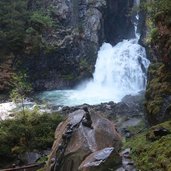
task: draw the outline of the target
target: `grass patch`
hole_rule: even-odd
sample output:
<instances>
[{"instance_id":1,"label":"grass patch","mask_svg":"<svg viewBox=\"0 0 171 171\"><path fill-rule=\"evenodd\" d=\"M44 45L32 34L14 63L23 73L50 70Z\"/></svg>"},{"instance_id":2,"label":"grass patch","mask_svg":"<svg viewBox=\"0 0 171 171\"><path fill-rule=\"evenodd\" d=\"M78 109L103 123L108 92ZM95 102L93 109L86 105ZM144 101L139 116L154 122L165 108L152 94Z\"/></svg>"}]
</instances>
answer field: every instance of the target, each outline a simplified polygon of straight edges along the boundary
<instances>
[{"instance_id":1,"label":"grass patch","mask_svg":"<svg viewBox=\"0 0 171 171\"><path fill-rule=\"evenodd\" d=\"M128 148L132 148L132 156L137 168L138 169L142 171L170 171L171 169L171 134L169 134L165 136L156 138L157 139L153 140L149 137L155 136L153 134L153 130L159 127L163 127L167 129L171 132L171 121L167 121L167 122L160 124L151 128L147 131L146 131L141 134L134 137L130 139L125 142L124 147L125 148L130 147Z\"/></svg>"}]
</instances>

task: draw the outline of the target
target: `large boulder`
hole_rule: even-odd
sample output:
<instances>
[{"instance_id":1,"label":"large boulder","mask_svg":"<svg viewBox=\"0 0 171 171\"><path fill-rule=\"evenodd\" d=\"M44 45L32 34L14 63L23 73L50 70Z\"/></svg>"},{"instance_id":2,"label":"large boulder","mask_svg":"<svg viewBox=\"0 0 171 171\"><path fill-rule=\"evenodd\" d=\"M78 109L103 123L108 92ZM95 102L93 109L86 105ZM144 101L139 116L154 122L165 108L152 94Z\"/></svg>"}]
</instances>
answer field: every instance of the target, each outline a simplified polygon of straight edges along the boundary
<instances>
[{"instance_id":1,"label":"large boulder","mask_svg":"<svg viewBox=\"0 0 171 171\"><path fill-rule=\"evenodd\" d=\"M59 166L57 170L60 171L76 171L79 169L83 171L93 170L93 171L97 169L101 171L108 168L114 168L120 163L121 159L118 152L121 146L121 138L116 129L114 124L110 121L99 114L90 110L90 114L92 123L92 127L88 127L83 123L83 119L86 113L85 111L80 109L70 114L66 120L58 126L56 130L55 137L55 141L53 145L51 154L50 155L47 167L47 171L53 170L55 163L59 161ZM73 126L72 132L66 146L62 145L64 140L64 136L68 130L68 125ZM63 147L63 154L59 153L59 148ZM103 163L109 163L107 165ZM89 169L93 167L95 169Z\"/></svg>"}]
</instances>

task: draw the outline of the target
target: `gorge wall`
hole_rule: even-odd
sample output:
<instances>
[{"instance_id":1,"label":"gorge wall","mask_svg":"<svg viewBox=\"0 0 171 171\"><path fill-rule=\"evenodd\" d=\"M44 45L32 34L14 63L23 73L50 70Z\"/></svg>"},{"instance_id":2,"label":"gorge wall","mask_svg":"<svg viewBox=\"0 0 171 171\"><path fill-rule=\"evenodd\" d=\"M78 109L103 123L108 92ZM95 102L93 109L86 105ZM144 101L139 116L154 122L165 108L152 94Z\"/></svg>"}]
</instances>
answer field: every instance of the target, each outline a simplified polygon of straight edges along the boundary
<instances>
[{"instance_id":1,"label":"gorge wall","mask_svg":"<svg viewBox=\"0 0 171 171\"><path fill-rule=\"evenodd\" d=\"M171 12L169 11L165 11L157 14L154 19L155 21L156 28L153 29L151 36L151 42L149 47L151 56L152 62L151 66L149 67L148 76L148 83L146 93L146 101L145 105L147 110L147 118L150 125L153 125L171 119L171 23L169 22L171 17Z\"/></svg>"},{"instance_id":2,"label":"gorge wall","mask_svg":"<svg viewBox=\"0 0 171 171\"><path fill-rule=\"evenodd\" d=\"M30 54L28 51L33 51L30 48L30 44L27 44L24 51L20 54L16 54L12 57L13 63L10 67L18 69L16 70L25 70L28 74L30 80L33 84L33 88L36 90L48 90L58 88L67 88L72 87L82 80L87 78L91 78L94 70L94 66L99 48L104 41L112 43L113 45L123 39L134 37L134 31L133 24L131 20L130 11L133 5L133 0L91 0L52 0L50 1L44 0L44 10L48 11L53 21L53 28L43 30L42 40L47 46L46 50L40 48L38 52ZM1 83L0 91L2 91L9 88L8 83L10 79L9 77L6 81ZM29 0L28 5L29 9L36 9L36 5L34 1Z\"/></svg>"}]
</instances>

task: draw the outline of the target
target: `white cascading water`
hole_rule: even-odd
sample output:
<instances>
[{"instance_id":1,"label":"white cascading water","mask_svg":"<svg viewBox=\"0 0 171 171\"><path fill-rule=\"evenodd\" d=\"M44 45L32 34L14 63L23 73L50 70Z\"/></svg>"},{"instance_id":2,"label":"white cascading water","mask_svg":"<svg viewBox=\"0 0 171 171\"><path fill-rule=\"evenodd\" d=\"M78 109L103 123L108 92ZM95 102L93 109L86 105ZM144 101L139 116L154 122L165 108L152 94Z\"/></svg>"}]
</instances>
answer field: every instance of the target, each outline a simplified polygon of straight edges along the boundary
<instances>
[{"instance_id":1,"label":"white cascading water","mask_svg":"<svg viewBox=\"0 0 171 171\"><path fill-rule=\"evenodd\" d=\"M79 105L84 103L93 104L98 104L102 102L107 102L111 101L118 102L126 95L130 94L132 95L136 94L140 91L145 89L146 83L146 72L149 65L149 61L146 57L146 53L144 48L138 44L138 41L140 36L137 32L137 22L135 22L135 30L136 38L129 40L124 40L113 47L108 43L104 43L98 52L98 56L95 67L95 71L93 75L93 80L92 80L79 86L74 90L60 90L44 92L39 95L40 98L46 100L55 105L66 105L70 106L75 105ZM139 4L138 0L135 2L137 6ZM139 17L137 14L136 19L138 22Z\"/></svg>"}]
</instances>

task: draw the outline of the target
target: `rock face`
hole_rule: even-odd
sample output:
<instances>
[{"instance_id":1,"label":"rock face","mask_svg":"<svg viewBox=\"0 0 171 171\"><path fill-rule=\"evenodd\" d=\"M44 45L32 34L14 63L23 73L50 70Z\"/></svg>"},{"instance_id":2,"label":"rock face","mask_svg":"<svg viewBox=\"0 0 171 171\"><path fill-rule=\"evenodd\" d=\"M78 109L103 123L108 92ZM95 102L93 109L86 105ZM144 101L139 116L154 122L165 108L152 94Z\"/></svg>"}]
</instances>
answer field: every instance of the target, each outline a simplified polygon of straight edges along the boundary
<instances>
[{"instance_id":1,"label":"rock face","mask_svg":"<svg viewBox=\"0 0 171 171\"><path fill-rule=\"evenodd\" d=\"M171 118L171 52L171 48L170 50L171 44L170 45L171 39L171 28L168 22L167 22L171 16L169 13L161 13L157 15L156 15L155 19L156 25L156 29L153 34L152 38L151 47L152 60L153 62L149 68L148 75L148 82L146 94L146 101L145 105L147 110L147 118L150 125L153 125L167 120Z\"/></svg>"},{"instance_id":2,"label":"rock face","mask_svg":"<svg viewBox=\"0 0 171 171\"><path fill-rule=\"evenodd\" d=\"M104 20L104 30L106 38L106 41L112 44L115 44L124 39L129 39L135 37L134 28L134 26L131 20L131 15L130 15L133 5L134 1L132 0L124 1L126 0L107 0L107 9L106 14Z\"/></svg>"},{"instance_id":3,"label":"rock face","mask_svg":"<svg viewBox=\"0 0 171 171\"><path fill-rule=\"evenodd\" d=\"M146 116L148 121L150 125L154 125L155 124L160 123L167 120L171 118L171 81L170 83L171 77L171 71L167 68L161 63L158 63L151 65L148 72L148 79L149 77L146 93L146 99L145 106L147 111L147 115Z\"/></svg>"},{"instance_id":4,"label":"rock face","mask_svg":"<svg viewBox=\"0 0 171 171\"><path fill-rule=\"evenodd\" d=\"M47 167L48 171L54 168L54 163L57 162L59 163L59 167L56 167L58 171L75 171L79 170L84 171L106 171L111 168L115 169L121 161L121 157L120 157L118 152L121 146L121 137L117 132L114 124L110 121L106 119L99 114L90 111L90 114L92 122L92 128L84 126L81 121L85 114L85 110L78 110L68 115L68 119L59 125L56 130L55 137L55 141L53 145L52 150ZM64 135L67 134L67 130L68 124L74 126L72 132L66 147L63 147L66 145L62 145L64 140ZM59 148L65 148L61 159L59 152Z\"/></svg>"},{"instance_id":5,"label":"rock face","mask_svg":"<svg viewBox=\"0 0 171 171\"><path fill-rule=\"evenodd\" d=\"M134 37L134 29L131 17L129 13L133 5L133 0L90 0L44 0L42 4L44 9L50 16L53 22L53 28L43 30L41 38L44 49L42 47L34 52L34 48L31 48L29 43L25 39L26 47L21 54L15 54L12 62L13 62L9 69L14 68L19 71L23 70L27 72L34 89L37 90L45 90L70 88L73 87L81 81L92 77L92 75L99 48L103 42L108 42L114 45L123 39L132 38ZM5 77L0 75L6 84L2 84L0 87L0 91L8 90L11 76L7 75ZM37 9L37 2L30 0L28 2L28 9ZM4 73L4 69L0 65L0 68ZM35 43L34 41L36 48L36 40Z\"/></svg>"},{"instance_id":6,"label":"rock face","mask_svg":"<svg viewBox=\"0 0 171 171\"><path fill-rule=\"evenodd\" d=\"M133 4L133 0L126 1L124 0L69 0L54 0L46 2L46 6L50 9L54 24L57 25L52 31L45 31L44 36L45 42L54 48L49 52L42 52L36 56L29 56L25 58L22 65L23 68L28 70L31 81L35 90L48 90L56 88L65 88L72 87L82 80L87 78L91 78L94 70L94 66L99 48L104 41L114 44L123 39L134 37L134 35L128 33L133 32L133 23L131 22L131 18L128 14Z\"/></svg>"}]
</instances>

